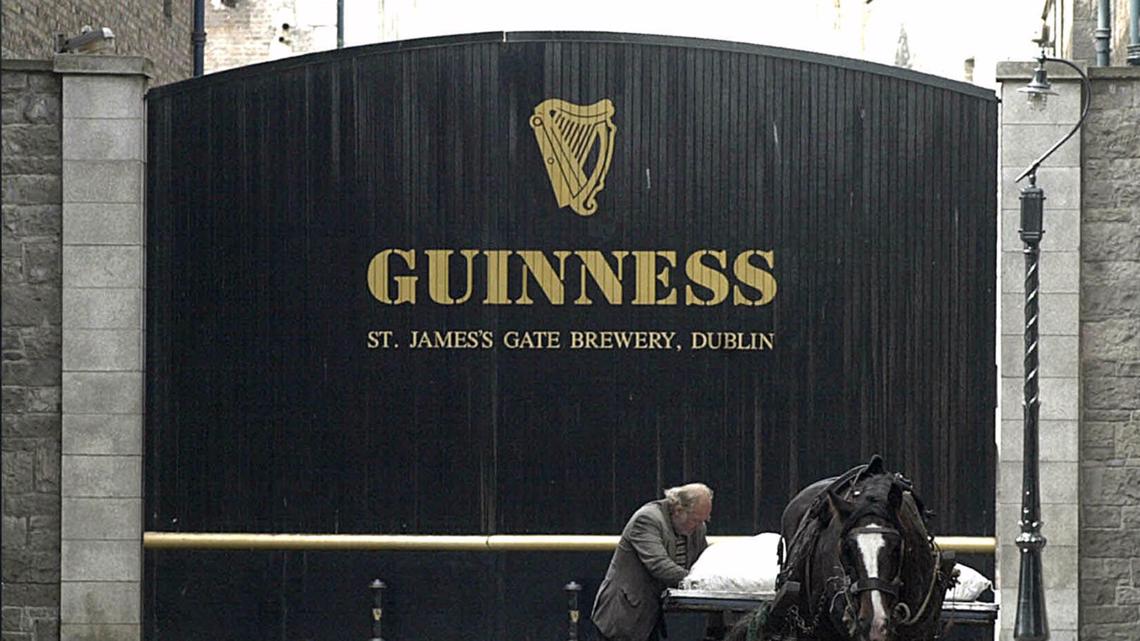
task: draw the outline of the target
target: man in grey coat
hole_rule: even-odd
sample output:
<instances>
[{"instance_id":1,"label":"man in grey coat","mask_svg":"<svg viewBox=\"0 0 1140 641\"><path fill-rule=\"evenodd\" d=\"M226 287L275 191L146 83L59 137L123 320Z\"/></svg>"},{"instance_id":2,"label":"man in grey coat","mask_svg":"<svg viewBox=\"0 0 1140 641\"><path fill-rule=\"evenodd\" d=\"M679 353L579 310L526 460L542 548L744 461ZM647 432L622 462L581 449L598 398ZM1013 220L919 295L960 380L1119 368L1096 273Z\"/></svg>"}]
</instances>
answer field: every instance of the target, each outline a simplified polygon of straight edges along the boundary
<instances>
[{"instance_id":1,"label":"man in grey coat","mask_svg":"<svg viewBox=\"0 0 1140 641\"><path fill-rule=\"evenodd\" d=\"M645 641L657 637L661 612L660 596L666 588L677 586L706 547L706 522L711 514L713 493L709 487L699 482L665 490L665 498L647 503L638 509L626 524L594 603L591 618L604 639L610 641Z\"/></svg>"}]
</instances>

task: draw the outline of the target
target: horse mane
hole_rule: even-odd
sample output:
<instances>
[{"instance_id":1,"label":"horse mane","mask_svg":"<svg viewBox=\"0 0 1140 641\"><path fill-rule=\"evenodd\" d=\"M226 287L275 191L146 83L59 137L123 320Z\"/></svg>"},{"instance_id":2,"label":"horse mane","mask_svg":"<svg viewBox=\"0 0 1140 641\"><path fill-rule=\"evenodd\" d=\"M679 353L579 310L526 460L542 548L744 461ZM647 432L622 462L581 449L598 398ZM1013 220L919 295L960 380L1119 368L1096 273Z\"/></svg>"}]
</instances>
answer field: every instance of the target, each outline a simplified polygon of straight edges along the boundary
<instances>
[{"instance_id":1,"label":"horse mane","mask_svg":"<svg viewBox=\"0 0 1140 641\"><path fill-rule=\"evenodd\" d=\"M922 508L921 499L911 490L905 490L898 510L899 530L904 546L900 575L902 582L900 601L906 605L915 620L907 625L900 625L897 630L896 640L901 641L909 639L922 640L936 638L940 632L941 610L946 591L956 579L953 574L954 554L943 554L937 547L927 526L930 513Z\"/></svg>"}]
</instances>

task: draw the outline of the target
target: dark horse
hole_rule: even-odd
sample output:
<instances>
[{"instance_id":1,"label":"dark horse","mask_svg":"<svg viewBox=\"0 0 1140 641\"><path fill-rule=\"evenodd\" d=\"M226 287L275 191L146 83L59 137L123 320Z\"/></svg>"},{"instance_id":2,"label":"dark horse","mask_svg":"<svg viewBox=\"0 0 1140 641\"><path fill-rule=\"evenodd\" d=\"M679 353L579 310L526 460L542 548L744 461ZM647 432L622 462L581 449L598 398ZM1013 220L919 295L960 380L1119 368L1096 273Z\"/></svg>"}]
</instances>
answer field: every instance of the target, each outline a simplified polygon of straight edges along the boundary
<instances>
[{"instance_id":1,"label":"dark horse","mask_svg":"<svg viewBox=\"0 0 1140 641\"><path fill-rule=\"evenodd\" d=\"M928 641L938 637L942 602L946 589L953 583L953 555L937 551L925 525L928 515L909 483L901 474L885 472L881 458L875 455L867 465L861 465L840 476L817 481L797 494L784 510L781 525L784 544L775 600L743 619L730 632L727 639L737 641L760 639L796 639L820 641Z\"/></svg>"}]
</instances>

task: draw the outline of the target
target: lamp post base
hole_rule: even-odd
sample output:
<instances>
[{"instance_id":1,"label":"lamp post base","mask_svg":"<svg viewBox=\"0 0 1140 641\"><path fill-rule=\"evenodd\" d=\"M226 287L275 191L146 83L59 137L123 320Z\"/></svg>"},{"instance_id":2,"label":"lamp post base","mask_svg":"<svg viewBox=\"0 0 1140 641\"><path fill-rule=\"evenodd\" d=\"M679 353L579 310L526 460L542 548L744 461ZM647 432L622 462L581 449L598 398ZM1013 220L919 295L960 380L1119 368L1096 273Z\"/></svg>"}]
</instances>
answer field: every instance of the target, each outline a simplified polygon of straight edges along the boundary
<instances>
[{"instance_id":1,"label":"lamp post base","mask_svg":"<svg viewBox=\"0 0 1140 641\"><path fill-rule=\"evenodd\" d=\"M1014 631L1014 638L1018 641L1046 641L1049 636L1044 593L1042 551L1046 543L1046 538L1039 533L1040 523L1033 524L1038 531L1023 531L1015 540L1020 552L1019 584Z\"/></svg>"}]
</instances>

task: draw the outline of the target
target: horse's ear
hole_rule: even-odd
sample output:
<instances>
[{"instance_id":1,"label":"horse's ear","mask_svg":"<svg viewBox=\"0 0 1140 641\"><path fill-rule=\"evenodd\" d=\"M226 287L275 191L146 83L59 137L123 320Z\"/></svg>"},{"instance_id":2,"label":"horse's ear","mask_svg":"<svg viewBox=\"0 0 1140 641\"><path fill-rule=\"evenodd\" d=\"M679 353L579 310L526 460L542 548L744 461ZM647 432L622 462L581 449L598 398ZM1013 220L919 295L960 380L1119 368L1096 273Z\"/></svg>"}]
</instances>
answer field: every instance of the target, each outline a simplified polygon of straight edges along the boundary
<instances>
[{"instance_id":1,"label":"horse's ear","mask_svg":"<svg viewBox=\"0 0 1140 641\"><path fill-rule=\"evenodd\" d=\"M897 511L901 506L903 498L902 489L898 483L893 483L892 481L888 494L888 504L892 510Z\"/></svg>"},{"instance_id":2,"label":"horse's ear","mask_svg":"<svg viewBox=\"0 0 1140 641\"><path fill-rule=\"evenodd\" d=\"M849 515L853 512L855 508L854 504L842 497L833 490L829 488L827 492L828 501L833 511L839 516L841 520L846 520Z\"/></svg>"},{"instance_id":3,"label":"horse's ear","mask_svg":"<svg viewBox=\"0 0 1140 641\"><path fill-rule=\"evenodd\" d=\"M884 471L884 465L883 460L880 455L874 453L868 463L865 472L865 476L870 476L883 473Z\"/></svg>"}]
</instances>

